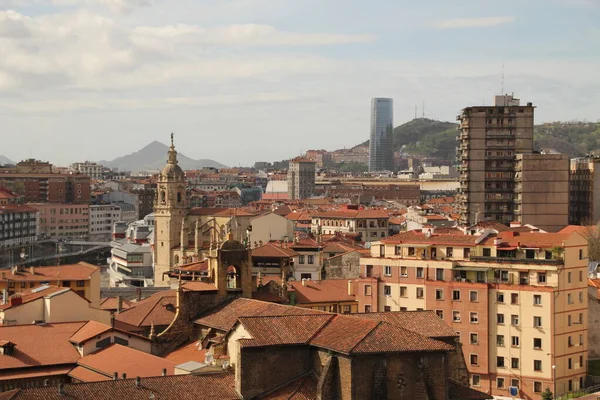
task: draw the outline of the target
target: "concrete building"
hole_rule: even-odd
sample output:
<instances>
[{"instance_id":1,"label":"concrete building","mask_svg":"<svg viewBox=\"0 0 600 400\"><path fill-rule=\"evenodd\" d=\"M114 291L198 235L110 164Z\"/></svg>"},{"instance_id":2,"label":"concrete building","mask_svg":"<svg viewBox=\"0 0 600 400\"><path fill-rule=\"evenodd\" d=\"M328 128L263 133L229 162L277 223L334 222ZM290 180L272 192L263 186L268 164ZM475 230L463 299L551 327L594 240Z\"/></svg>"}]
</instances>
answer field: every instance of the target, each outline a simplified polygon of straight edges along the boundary
<instances>
[{"instance_id":1,"label":"concrete building","mask_svg":"<svg viewBox=\"0 0 600 400\"><path fill-rule=\"evenodd\" d=\"M0 249L10 247L23 245L37 241L38 229L38 210L30 206L19 204L7 204L5 205L0 205Z\"/></svg>"},{"instance_id":2,"label":"concrete building","mask_svg":"<svg viewBox=\"0 0 600 400\"><path fill-rule=\"evenodd\" d=\"M529 224L549 232L557 232L569 224L569 159L567 155L559 154L517 154L515 164L515 172L514 219L522 224ZM498 193L486 193L486 202L495 200Z\"/></svg>"},{"instance_id":3,"label":"concrete building","mask_svg":"<svg viewBox=\"0 0 600 400\"><path fill-rule=\"evenodd\" d=\"M288 200L304 199L312 197L314 195L315 187L315 162L312 160L298 157L290 161L287 178Z\"/></svg>"},{"instance_id":4,"label":"concrete building","mask_svg":"<svg viewBox=\"0 0 600 400\"><path fill-rule=\"evenodd\" d=\"M94 162L86 161L84 162L73 163L70 167L70 170L76 173L86 175L93 179L98 180L102 179L104 174L104 167L101 165Z\"/></svg>"},{"instance_id":5,"label":"concrete building","mask_svg":"<svg viewBox=\"0 0 600 400\"><path fill-rule=\"evenodd\" d=\"M124 222L118 222L114 224L113 231L113 240L111 243L111 256L108 260L109 284L110 287L135 286L142 287L152 286L154 276L152 242L153 244L154 227L148 224L146 220L142 220L128 225Z\"/></svg>"},{"instance_id":6,"label":"concrete building","mask_svg":"<svg viewBox=\"0 0 600 400\"><path fill-rule=\"evenodd\" d=\"M111 203L118 205L121 209L122 216L121 219L127 222L132 222L139 219L139 196L136 194L121 190L114 190L107 193L104 193L98 197L98 201L102 204Z\"/></svg>"},{"instance_id":7,"label":"concrete building","mask_svg":"<svg viewBox=\"0 0 600 400\"><path fill-rule=\"evenodd\" d=\"M79 238L83 239L87 237L89 233L89 204L63 204L41 203L31 203L30 206L38 210L39 214L39 234L46 237L55 238Z\"/></svg>"},{"instance_id":8,"label":"concrete building","mask_svg":"<svg viewBox=\"0 0 600 400\"><path fill-rule=\"evenodd\" d=\"M251 218L252 231L250 233L249 238L252 243L258 242L267 243L272 240L282 241L286 239L291 242L293 238L294 222L283 216L277 214L273 212L267 213Z\"/></svg>"},{"instance_id":9,"label":"concrete building","mask_svg":"<svg viewBox=\"0 0 600 400\"><path fill-rule=\"evenodd\" d=\"M370 132L369 155L369 172L386 171L390 171L394 170L393 159L393 100L389 98L373 98L371 101L371 119Z\"/></svg>"},{"instance_id":10,"label":"concrete building","mask_svg":"<svg viewBox=\"0 0 600 400\"><path fill-rule=\"evenodd\" d=\"M577 225L592 225L597 224L600 220L600 174L596 169L596 165L600 163L600 157L584 157L571 159L570 164L570 198L569 223Z\"/></svg>"},{"instance_id":11,"label":"concrete building","mask_svg":"<svg viewBox=\"0 0 600 400\"><path fill-rule=\"evenodd\" d=\"M459 142L458 153L460 176L459 177L460 187L459 206L462 222L466 224L473 224L483 220L492 220L508 223L514 220L514 189L515 159L517 154L524 153L529 154L533 152L534 107L531 102L522 107L519 100L510 95L495 96L495 106L476 106L464 108L457 118L460 122L458 138Z\"/></svg>"},{"instance_id":12,"label":"concrete building","mask_svg":"<svg viewBox=\"0 0 600 400\"><path fill-rule=\"evenodd\" d=\"M487 228L476 235L467 235L456 229L438 232L434 229L404 232L371 245L371 256L361 258L361 278L355 279L355 292L362 311L433 310L459 334L472 386L495 396L537 399L546 387L558 395L583 388L587 370L588 334L587 241L577 232L542 233L534 230L527 233L521 228L499 232ZM517 396L509 396L510 387L517 388Z\"/></svg>"},{"instance_id":13,"label":"concrete building","mask_svg":"<svg viewBox=\"0 0 600 400\"><path fill-rule=\"evenodd\" d=\"M121 220L121 209L118 205L112 204L103 204L99 205L89 205L89 240L98 242L103 241L110 241L112 236L112 231L114 223Z\"/></svg>"},{"instance_id":14,"label":"concrete building","mask_svg":"<svg viewBox=\"0 0 600 400\"><path fill-rule=\"evenodd\" d=\"M312 214L311 230L314 235L321 234L330 235L338 233L344 234L349 233L359 233L363 241L367 242L376 241L389 236L388 225L389 214L383 210L343 210L339 211L325 211Z\"/></svg>"}]
</instances>

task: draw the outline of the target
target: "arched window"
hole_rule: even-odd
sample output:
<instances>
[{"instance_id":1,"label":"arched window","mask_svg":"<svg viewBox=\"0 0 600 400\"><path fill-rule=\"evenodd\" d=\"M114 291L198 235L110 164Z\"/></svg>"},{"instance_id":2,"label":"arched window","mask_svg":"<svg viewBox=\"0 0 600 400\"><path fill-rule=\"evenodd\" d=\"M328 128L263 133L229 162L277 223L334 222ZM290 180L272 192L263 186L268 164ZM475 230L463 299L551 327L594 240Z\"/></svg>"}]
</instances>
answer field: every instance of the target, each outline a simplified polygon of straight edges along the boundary
<instances>
[{"instance_id":1,"label":"arched window","mask_svg":"<svg viewBox=\"0 0 600 400\"><path fill-rule=\"evenodd\" d=\"M181 192L178 192L177 195L177 202L180 203L182 202L182 196Z\"/></svg>"},{"instance_id":2,"label":"arched window","mask_svg":"<svg viewBox=\"0 0 600 400\"><path fill-rule=\"evenodd\" d=\"M177 265L179 264L179 257L180 256L176 255L174 257L174 264Z\"/></svg>"},{"instance_id":3,"label":"arched window","mask_svg":"<svg viewBox=\"0 0 600 400\"><path fill-rule=\"evenodd\" d=\"M163 189L163 191L161 191L161 203L165 203L166 201L166 193Z\"/></svg>"}]
</instances>

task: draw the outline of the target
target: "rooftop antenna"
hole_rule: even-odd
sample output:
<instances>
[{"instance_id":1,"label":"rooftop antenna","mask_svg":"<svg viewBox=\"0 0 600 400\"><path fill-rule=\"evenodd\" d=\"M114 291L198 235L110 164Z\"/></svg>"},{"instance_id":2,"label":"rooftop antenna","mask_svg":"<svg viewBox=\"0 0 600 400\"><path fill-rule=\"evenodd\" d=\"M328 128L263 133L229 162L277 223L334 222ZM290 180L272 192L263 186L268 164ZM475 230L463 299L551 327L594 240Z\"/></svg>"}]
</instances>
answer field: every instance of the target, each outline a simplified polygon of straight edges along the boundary
<instances>
[{"instance_id":1,"label":"rooftop antenna","mask_svg":"<svg viewBox=\"0 0 600 400\"><path fill-rule=\"evenodd\" d=\"M501 94L504 95L504 81L505 77L504 66L504 61L502 64L501 87Z\"/></svg>"},{"instance_id":2,"label":"rooftop antenna","mask_svg":"<svg viewBox=\"0 0 600 400\"><path fill-rule=\"evenodd\" d=\"M417 119L417 105L415 105L415 112L414 119Z\"/></svg>"},{"instance_id":3,"label":"rooftop antenna","mask_svg":"<svg viewBox=\"0 0 600 400\"><path fill-rule=\"evenodd\" d=\"M423 100L422 109L422 117L425 118L425 103Z\"/></svg>"}]
</instances>

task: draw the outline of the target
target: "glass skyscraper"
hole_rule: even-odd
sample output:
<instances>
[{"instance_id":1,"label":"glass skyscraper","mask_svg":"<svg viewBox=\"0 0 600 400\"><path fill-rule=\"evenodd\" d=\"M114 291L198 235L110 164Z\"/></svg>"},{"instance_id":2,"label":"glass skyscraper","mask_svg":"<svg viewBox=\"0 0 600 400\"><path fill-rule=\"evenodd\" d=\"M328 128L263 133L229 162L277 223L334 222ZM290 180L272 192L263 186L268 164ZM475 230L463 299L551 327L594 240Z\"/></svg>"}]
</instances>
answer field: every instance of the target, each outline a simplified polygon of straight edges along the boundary
<instances>
[{"instance_id":1,"label":"glass skyscraper","mask_svg":"<svg viewBox=\"0 0 600 400\"><path fill-rule=\"evenodd\" d=\"M369 155L369 171L373 172L378 171L393 171L393 100L389 98L373 98L371 102L371 125Z\"/></svg>"}]
</instances>

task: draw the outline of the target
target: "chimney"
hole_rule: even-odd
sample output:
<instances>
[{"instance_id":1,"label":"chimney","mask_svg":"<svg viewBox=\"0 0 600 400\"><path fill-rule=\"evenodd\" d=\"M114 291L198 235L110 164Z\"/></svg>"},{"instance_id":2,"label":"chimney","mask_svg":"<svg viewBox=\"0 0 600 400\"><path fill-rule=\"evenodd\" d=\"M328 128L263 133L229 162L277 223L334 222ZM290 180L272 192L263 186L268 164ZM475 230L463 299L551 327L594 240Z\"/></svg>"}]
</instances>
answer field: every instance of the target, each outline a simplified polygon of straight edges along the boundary
<instances>
[{"instance_id":1,"label":"chimney","mask_svg":"<svg viewBox=\"0 0 600 400\"><path fill-rule=\"evenodd\" d=\"M114 372L113 375L113 380L116 380L114 381L118 380L118 372Z\"/></svg>"},{"instance_id":2,"label":"chimney","mask_svg":"<svg viewBox=\"0 0 600 400\"><path fill-rule=\"evenodd\" d=\"M138 389L141 385L141 379L139 376L135 378L135 385Z\"/></svg>"},{"instance_id":3,"label":"chimney","mask_svg":"<svg viewBox=\"0 0 600 400\"><path fill-rule=\"evenodd\" d=\"M306 285L307 278L306 280L306 278L302 278L301 283L304 288Z\"/></svg>"},{"instance_id":4,"label":"chimney","mask_svg":"<svg viewBox=\"0 0 600 400\"><path fill-rule=\"evenodd\" d=\"M16 294L10 297L10 303L11 307L20 305L23 303L23 299L22 298L19 294Z\"/></svg>"},{"instance_id":5,"label":"chimney","mask_svg":"<svg viewBox=\"0 0 600 400\"><path fill-rule=\"evenodd\" d=\"M167 369L165 368L163 368L162 372L162 376L167 376Z\"/></svg>"},{"instance_id":6,"label":"chimney","mask_svg":"<svg viewBox=\"0 0 600 400\"><path fill-rule=\"evenodd\" d=\"M63 383L59 383L58 388L58 394L61 396L65 395L64 386L64 384Z\"/></svg>"},{"instance_id":7,"label":"chimney","mask_svg":"<svg viewBox=\"0 0 600 400\"><path fill-rule=\"evenodd\" d=\"M141 287L137 287L139 288L136 288L136 301L141 301L142 296L142 292Z\"/></svg>"},{"instance_id":8,"label":"chimney","mask_svg":"<svg viewBox=\"0 0 600 400\"><path fill-rule=\"evenodd\" d=\"M126 379L127 377L126 373L123 373L122 375L122 379Z\"/></svg>"},{"instance_id":9,"label":"chimney","mask_svg":"<svg viewBox=\"0 0 600 400\"><path fill-rule=\"evenodd\" d=\"M348 294L349 296L353 296L354 295L354 291L353 282L352 280L348 280Z\"/></svg>"},{"instance_id":10,"label":"chimney","mask_svg":"<svg viewBox=\"0 0 600 400\"><path fill-rule=\"evenodd\" d=\"M510 223L510 228L514 228L521 227L521 222L517 221L513 221L511 222Z\"/></svg>"},{"instance_id":11,"label":"chimney","mask_svg":"<svg viewBox=\"0 0 600 400\"><path fill-rule=\"evenodd\" d=\"M111 315L111 321L110 319L111 327L114 328L115 326L115 316L113 312Z\"/></svg>"},{"instance_id":12,"label":"chimney","mask_svg":"<svg viewBox=\"0 0 600 400\"><path fill-rule=\"evenodd\" d=\"M44 388L45 387L49 386L50 380L48 379L44 379L43 384Z\"/></svg>"},{"instance_id":13,"label":"chimney","mask_svg":"<svg viewBox=\"0 0 600 400\"><path fill-rule=\"evenodd\" d=\"M494 239L494 246L499 246L502 242L501 238L497 237L495 238Z\"/></svg>"},{"instance_id":14,"label":"chimney","mask_svg":"<svg viewBox=\"0 0 600 400\"><path fill-rule=\"evenodd\" d=\"M35 275L35 268L36 267L32 266L30 268L30 273L31 275Z\"/></svg>"},{"instance_id":15,"label":"chimney","mask_svg":"<svg viewBox=\"0 0 600 400\"><path fill-rule=\"evenodd\" d=\"M123 306L123 300L121 296L117 296L117 309L116 311L118 315L121 311Z\"/></svg>"}]
</instances>

